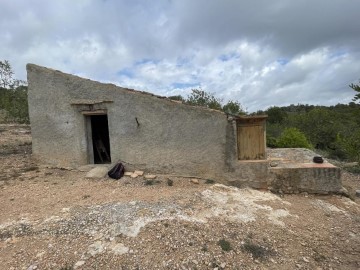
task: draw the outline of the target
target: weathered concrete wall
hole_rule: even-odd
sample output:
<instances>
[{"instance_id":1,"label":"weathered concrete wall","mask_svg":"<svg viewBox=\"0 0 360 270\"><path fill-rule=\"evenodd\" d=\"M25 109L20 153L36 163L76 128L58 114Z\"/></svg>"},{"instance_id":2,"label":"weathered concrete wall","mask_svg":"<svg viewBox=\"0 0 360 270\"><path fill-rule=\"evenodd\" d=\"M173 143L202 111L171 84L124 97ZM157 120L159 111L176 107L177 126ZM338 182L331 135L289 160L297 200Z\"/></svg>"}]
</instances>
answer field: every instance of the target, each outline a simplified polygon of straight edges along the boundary
<instances>
[{"instance_id":1,"label":"weathered concrete wall","mask_svg":"<svg viewBox=\"0 0 360 270\"><path fill-rule=\"evenodd\" d=\"M76 166L87 163L87 146L85 130L85 117L77 111L76 106L71 105L71 100L112 100L112 103L101 104L107 108L112 161L120 160L137 167L148 170L199 176L220 179L227 179L226 173L234 171L234 165L237 161L235 131L233 122L228 120L224 113L178 103L148 94L126 89L109 84L103 84L34 65L30 64L26 67L28 71L30 119L33 137L33 155L42 161L64 166Z\"/></svg>"},{"instance_id":2,"label":"weathered concrete wall","mask_svg":"<svg viewBox=\"0 0 360 270\"><path fill-rule=\"evenodd\" d=\"M84 120L74 107L70 106L70 101L71 97L68 93L66 85L69 79L59 76L60 72L57 72L32 65L28 65L28 92L29 112L32 132L33 154L34 156L44 162L65 166L73 166L77 164L84 164L86 161L86 138L83 136L79 136L83 131L85 125Z\"/></svg>"},{"instance_id":3,"label":"weathered concrete wall","mask_svg":"<svg viewBox=\"0 0 360 270\"><path fill-rule=\"evenodd\" d=\"M314 166L304 167L295 166L291 167L281 167L271 168L268 180L268 185L274 192L293 193L297 193L302 192L326 194L339 192L342 188L341 181L340 168L333 166L316 167Z\"/></svg>"},{"instance_id":4,"label":"weathered concrete wall","mask_svg":"<svg viewBox=\"0 0 360 270\"><path fill-rule=\"evenodd\" d=\"M285 148L281 149L268 149L268 157L272 167L269 168L268 179L268 185L270 189L276 192L291 193L307 192L310 193L337 193L342 190L341 177L341 170L328 162L327 160L320 164L312 162L313 157L318 155L309 149L293 148Z\"/></svg>"},{"instance_id":5,"label":"weathered concrete wall","mask_svg":"<svg viewBox=\"0 0 360 270\"><path fill-rule=\"evenodd\" d=\"M238 161L233 164L233 170L230 175L232 176L228 180L228 184L233 186L240 187L250 186L254 188L263 189L268 189L268 182L267 182L269 170L269 162L266 160L256 160L250 161Z\"/></svg>"}]
</instances>

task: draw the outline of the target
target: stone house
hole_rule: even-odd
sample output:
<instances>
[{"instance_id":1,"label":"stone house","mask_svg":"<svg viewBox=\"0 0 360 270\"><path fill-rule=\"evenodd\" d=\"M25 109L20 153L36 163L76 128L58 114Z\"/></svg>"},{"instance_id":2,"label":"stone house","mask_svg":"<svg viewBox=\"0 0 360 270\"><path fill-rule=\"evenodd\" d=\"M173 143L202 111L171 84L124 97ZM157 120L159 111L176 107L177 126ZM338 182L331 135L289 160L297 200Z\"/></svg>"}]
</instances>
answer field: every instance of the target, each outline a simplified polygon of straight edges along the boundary
<instances>
[{"instance_id":1,"label":"stone house","mask_svg":"<svg viewBox=\"0 0 360 270\"><path fill-rule=\"evenodd\" d=\"M271 171L266 153L266 116L246 117L233 117L219 111L184 104L148 93L97 82L32 64L27 64L29 111L33 142L33 156L41 162L68 167L78 167L86 164L123 162L126 168L135 168L154 173L159 173L198 177L215 180L222 183L237 186L250 186L256 188L269 188L273 182L281 188L282 175ZM331 190L339 190L339 182L335 176L332 183ZM318 187L309 187L315 191L319 189ZM295 182L300 186L303 180ZM319 173L314 173L314 178L318 177Z\"/></svg>"},{"instance_id":2,"label":"stone house","mask_svg":"<svg viewBox=\"0 0 360 270\"><path fill-rule=\"evenodd\" d=\"M155 172L191 175L225 181L236 179L255 182L266 177L268 163L266 159L265 146L265 116L255 117L240 117L236 119L219 111L184 104L147 93L119 87L111 84L104 84L28 63L27 67L29 88L29 110L33 140L33 155L39 160L56 165L74 167L90 163L107 163L121 161L126 165ZM246 170L240 160L246 162Z\"/></svg>"}]
</instances>

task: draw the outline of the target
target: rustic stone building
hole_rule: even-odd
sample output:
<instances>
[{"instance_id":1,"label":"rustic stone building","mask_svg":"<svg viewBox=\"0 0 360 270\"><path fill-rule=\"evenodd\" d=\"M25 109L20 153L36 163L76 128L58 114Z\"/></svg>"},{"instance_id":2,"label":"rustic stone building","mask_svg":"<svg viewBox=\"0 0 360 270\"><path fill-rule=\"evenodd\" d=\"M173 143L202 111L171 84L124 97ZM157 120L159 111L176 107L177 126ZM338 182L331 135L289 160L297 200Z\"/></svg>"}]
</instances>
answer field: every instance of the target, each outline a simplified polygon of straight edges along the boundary
<instances>
[{"instance_id":1,"label":"rustic stone building","mask_svg":"<svg viewBox=\"0 0 360 270\"><path fill-rule=\"evenodd\" d=\"M257 188L269 188L275 174L277 186L281 182L276 174L272 173L266 154L266 137L265 116L247 117L233 117L222 112L184 104L151 94L93 81L32 64L27 65L29 89L29 110L33 141L33 156L40 161L60 166L76 167L86 164L123 162L125 167L142 169L148 171L184 175L190 175L213 179L223 183L238 186L246 185ZM334 179L329 190L339 190L339 182Z\"/></svg>"}]
</instances>

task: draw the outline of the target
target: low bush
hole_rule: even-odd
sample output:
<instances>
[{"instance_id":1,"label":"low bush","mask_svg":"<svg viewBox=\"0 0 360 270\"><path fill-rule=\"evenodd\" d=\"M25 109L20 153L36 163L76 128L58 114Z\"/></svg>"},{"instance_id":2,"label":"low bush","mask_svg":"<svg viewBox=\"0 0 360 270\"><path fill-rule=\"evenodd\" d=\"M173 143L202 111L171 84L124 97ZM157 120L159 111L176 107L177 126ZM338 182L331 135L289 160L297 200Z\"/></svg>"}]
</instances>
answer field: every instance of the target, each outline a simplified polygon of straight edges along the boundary
<instances>
[{"instance_id":1,"label":"low bush","mask_svg":"<svg viewBox=\"0 0 360 270\"><path fill-rule=\"evenodd\" d=\"M282 133L278 140L276 144L277 147L282 148L306 148L310 149L314 148L312 146L308 141L304 133L302 132L296 128L286 128Z\"/></svg>"},{"instance_id":2,"label":"low bush","mask_svg":"<svg viewBox=\"0 0 360 270\"><path fill-rule=\"evenodd\" d=\"M222 239L218 241L218 245L222 248L223 251L230 251L232 249L231 246L230 242L224 239Z\"/></svg>"}]
</instances>

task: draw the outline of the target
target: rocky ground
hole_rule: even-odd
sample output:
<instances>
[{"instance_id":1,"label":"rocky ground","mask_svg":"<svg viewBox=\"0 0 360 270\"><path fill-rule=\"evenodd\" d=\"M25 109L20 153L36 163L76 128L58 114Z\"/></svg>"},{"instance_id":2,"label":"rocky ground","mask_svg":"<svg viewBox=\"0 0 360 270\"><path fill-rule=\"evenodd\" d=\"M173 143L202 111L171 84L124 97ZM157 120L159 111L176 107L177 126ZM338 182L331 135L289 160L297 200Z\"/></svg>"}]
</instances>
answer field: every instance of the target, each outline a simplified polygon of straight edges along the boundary
<instances>
[{"instance_id":1,"label":"rocky ground","mask_svg":"<svg viewBox=\"0 0 360 270\"><path fill-rule=\"evenodd\" d=\"M31 136L28 126L0 126L0 269L200 269L360 269L360 215L359 198L348 198L334 195L320 196L303 194L279 196L265 191L227 187L204 179L192 182L185 178L170 176L158 176L153 180L145 180L143 176L135 178L125 177L117 181L106 178L87 178L84 171L48 167L38 164L31 159ZM360 176L343 172L343 183L354 190L360 189Z\"/></svg>"}]
</instances>

